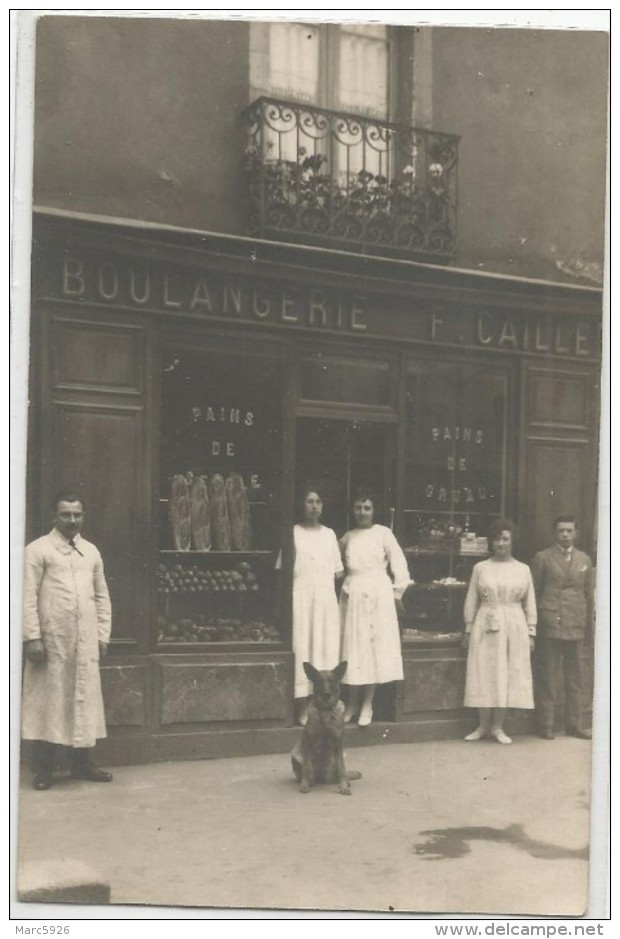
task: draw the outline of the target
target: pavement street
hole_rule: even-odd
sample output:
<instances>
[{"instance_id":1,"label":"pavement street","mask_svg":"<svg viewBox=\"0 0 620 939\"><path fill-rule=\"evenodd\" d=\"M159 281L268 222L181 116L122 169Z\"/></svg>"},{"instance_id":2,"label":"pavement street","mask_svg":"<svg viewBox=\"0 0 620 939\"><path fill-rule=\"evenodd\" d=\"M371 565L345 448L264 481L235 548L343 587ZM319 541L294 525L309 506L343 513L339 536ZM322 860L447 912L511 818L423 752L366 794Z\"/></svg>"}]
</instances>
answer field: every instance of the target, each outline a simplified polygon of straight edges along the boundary
<instances>
[{"instance_id":1,"label":"pavement street","mask_svg":"<svg viewBox=\"0 0 620 939\"><path fill-rule=\"evenodd\" d=\"M47 792L32 791L30 770L23 773L19 801L19 864L47 860L52 871L59 857L87 864L111 884L111 904L258 909L322 910L551 916L581 916L587 909L590 776L590 742L562 736L548 742L525 734L506 747L489 740L471 744L458 740L358 747L347 752L347 766L363 773L349 798L339 795L335 786L319 786L306 796L299 793L286 754L116 767L112 784L77 783L64 776ZM50 913L44 904L29 904L29 916L43 918Z\"/></svg>"}]
</instances>

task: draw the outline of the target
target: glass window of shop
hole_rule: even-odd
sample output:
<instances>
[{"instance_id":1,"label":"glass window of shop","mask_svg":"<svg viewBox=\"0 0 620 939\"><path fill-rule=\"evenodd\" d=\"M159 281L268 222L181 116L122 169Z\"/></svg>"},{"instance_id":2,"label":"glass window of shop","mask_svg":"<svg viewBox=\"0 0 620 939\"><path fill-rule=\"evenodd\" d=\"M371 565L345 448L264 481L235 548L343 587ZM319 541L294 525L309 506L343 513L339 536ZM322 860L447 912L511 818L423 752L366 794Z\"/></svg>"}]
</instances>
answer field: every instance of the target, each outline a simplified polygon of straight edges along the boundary
<instances>
[{"instance_id":1,"label":"glass window of shop","mask_svg":"<svg viewBox=\"0 0 620 939\"><path fill-rule=\"evenodd\" d=\"M493 518L505 514L506 504L508 373L501 368L433 361L411 364L407 370L406 385L404 506L399 521L399 538L408 557L416 587L408 593L404 638L428 631L451 633L461 630L464 595L473 564L488 554L487 531Z\"/></svg>"},{"instance_id":2,"label":"glass window of shop","mask_svg":"<svg viewBox=\"0 0 620 939\"><path fill-rule=\"evenodd\" d=\"M159 540L157 642L162 643L267 643L281 641L275 622L274 565L280 534L280 508L282 449L282 370L273 350L257 346L250 354L234 352L228 344L201 349L185 344L169 345L163 350L161 374L161 458Z\"/></svg>"}]
</instances>

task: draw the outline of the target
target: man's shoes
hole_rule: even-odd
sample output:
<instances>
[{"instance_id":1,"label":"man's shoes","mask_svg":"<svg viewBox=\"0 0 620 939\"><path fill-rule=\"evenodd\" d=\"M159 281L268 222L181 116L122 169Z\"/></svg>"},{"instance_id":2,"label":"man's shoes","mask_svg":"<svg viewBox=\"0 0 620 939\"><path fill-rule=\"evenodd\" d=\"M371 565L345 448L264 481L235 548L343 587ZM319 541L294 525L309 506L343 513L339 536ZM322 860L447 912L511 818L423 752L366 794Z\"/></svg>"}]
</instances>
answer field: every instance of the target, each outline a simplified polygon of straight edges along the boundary
<instances>
[{"instance_id":1,"label":"man's shoes","mask_svg":"<svg viewBox=\"0 0 620 939\"><path fill-rule=\"evenodd\" d=\"M566 731L567 735L581 739L588 740L592 739L592 733L590 729L571 728Z\"/></svg>"},{"instance_id":2,"label":"man's shoes","mask_svg":"<svg viewBox=\"0 0 620 939\"><path fill-rule=\"evenodd\" d=\"M38 791L42 791L47 790L51 787L53 782L51 773L43 772L39 772L34 776L33 783L33 788Z\"/></svg>"},{"instance_id":3,"label":"man's shoes","mask_svg":"<svg viewBox=\"0 0 620 939\"><path fill-rule=\"evenodd\" d=\"M93 782L107 783L113 781L113 775L106 771L101 770L92 764L87 764L83 766L74 766L71 770L71 778Z\"/></svg>"},{"instance_id":4,"label":"man's shoes","mask_svg":"<svg viewBox=\"0 0 620 939\"><path fill-rule=\"evenodd\" d=\"M550 730L540 730L539 733L539 737L546 740L551 740L555 739L555 734Z\"/></svg>"}]
</instances>

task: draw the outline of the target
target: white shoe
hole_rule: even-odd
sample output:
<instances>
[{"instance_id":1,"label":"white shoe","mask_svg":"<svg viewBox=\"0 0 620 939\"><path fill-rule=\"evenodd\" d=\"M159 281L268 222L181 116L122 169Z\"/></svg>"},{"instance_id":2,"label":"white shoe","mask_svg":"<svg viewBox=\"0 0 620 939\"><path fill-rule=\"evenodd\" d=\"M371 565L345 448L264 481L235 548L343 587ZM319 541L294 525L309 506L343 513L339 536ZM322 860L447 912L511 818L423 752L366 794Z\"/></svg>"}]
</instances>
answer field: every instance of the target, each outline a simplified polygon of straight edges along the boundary
<instances>
[{"instance_id":1,"label":"white shoe","mask_svg":"<svg viewBox=\"0 0 620 939\"><path fill-rule=\"evenodd\" d=\"M469 742L473 741L477 741L482 739L487 736L487 732L480 727L477 728L463 739Z\"/></svg>"},{"instance_id":2,"label":"white shoe","mask_svg":"<svg viewBox=\"0 0 620 939\"><path fill-rule=\"evenodd\" d=\"M361 710L361 712L358 721L358 726L367 726L371 724L373 715L372 705L364 705Z\"/></svg>"},{"instance_id":3,"label":"white shoe","mask_svg":"<svg viewBox=\"0 0 620 939\"><path fill-rule=\"evenodd\" d=\"M505 744L512 744L512 739L501 729L496 730L491 731L492 736L496 739L498 743Z\"/></svg>"},{"instance_id":4,"label":"white shoe","mask_svg":"<svg viewBox=\"0 0 620 939\"><path fill-rule=\"evenodd\" d=\"M351 707L348 704L345 708L344 716L343 714L344 723L351 723L354 718L356 714L355 708Z\"/></svg>"}]
</instances>

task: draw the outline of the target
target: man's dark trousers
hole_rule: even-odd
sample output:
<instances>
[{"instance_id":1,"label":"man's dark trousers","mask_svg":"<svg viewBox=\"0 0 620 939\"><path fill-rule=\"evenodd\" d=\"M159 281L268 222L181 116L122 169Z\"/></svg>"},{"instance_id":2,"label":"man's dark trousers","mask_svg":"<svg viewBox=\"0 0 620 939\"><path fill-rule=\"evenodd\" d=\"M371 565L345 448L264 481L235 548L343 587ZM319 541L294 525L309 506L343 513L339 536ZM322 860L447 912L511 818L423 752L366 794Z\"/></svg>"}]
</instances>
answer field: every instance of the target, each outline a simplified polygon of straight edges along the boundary
<instances>
[{"instance_id":1,"label":"man's dark trousers","mask_svg":"<svg viewBox=\"0 0 620 939\"><path fill-rule=\"evenodd\" d=\"M537 640L538 691L537 698L537 709L539 728L542 732L553 732L555 720L555 703L557 699L557 689L560 679L560 669L564 673L564 713L565 727L568 732L580 730L582 717L582 698L581 661L583 642L579 640L568 640L552 638L542 638Z\"/></svg>"}]
</instances>

